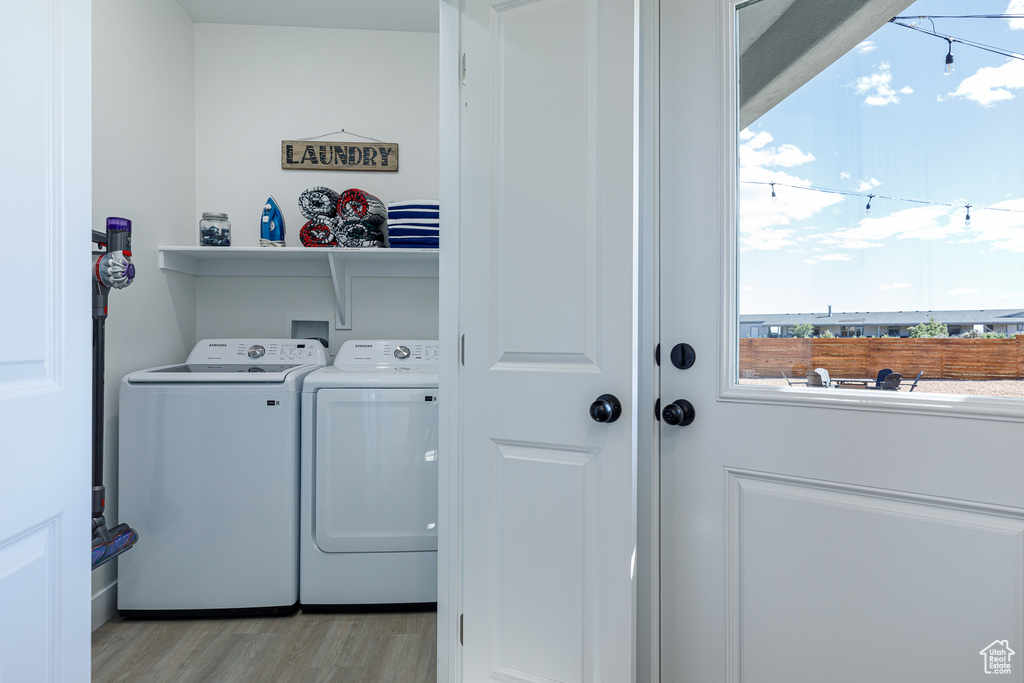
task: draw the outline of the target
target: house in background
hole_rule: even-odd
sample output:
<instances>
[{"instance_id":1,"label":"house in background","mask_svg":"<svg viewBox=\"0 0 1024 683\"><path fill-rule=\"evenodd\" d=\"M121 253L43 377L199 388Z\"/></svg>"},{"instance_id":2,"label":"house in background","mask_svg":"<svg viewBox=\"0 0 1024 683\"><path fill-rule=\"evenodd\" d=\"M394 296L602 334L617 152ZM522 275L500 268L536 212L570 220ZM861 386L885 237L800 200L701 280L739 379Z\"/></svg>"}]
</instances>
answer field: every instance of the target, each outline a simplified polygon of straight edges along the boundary
<instances>
[{"instance_id":1,"label":"house in background","mask_svg":"<svg viewBox=\"0 0 1024 683\"><path fill-rule=\"evenodd\" d=\"M826 313L762 314L740 315L740 338L786 338L794 336L793 330L796 325L810 324L814 327L813 336L819 336L828 331L836 337L910 337L910 328L933 319L947 326L950 336L956 336L975 330L981 333L1003 333L1009 336L1024 332L1024 309L1001 309L922 311L856 312L832 312L830 307Z\"/></svg>"}]
</instances>

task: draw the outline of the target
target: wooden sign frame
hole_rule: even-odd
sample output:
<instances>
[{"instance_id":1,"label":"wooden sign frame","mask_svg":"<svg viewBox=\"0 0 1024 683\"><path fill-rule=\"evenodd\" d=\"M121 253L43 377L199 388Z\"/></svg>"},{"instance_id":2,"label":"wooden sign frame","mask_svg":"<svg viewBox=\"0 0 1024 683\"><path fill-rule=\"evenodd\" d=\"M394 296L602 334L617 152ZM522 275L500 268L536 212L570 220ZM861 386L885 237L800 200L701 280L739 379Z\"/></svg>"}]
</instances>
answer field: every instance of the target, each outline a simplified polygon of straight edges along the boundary
<instances>
[{"instance_id":1,"label":"wooden sign frame","mask_svg":"<svg viewBox=\"0 0 1024 683\"><path fill-rule=\"evenodd\" d=\"M281 150L281 168L287 170L367 171L398 172L399 148L398 143L368 142L359 143L345 142L283 140Z\"/></svg>"}]
</instances>

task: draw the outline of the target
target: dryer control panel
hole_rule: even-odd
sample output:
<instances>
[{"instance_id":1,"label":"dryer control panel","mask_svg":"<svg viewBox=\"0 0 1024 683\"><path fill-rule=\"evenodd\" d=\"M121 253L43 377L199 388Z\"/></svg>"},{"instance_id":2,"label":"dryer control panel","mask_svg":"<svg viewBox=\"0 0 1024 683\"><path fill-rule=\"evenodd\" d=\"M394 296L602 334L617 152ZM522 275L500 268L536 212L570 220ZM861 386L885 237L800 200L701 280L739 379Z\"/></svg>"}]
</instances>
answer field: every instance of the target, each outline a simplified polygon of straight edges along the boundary
<instances>
[{"instance_id":1,"label":"dryer control panel","mask_svg":"<svg viewBox=\"0 0 1024 683\"><path fill-rule=\"evenodd\" d=\"M395 366L410 365L437 365L439 361L439 342L435 340L350 340L343 343L335 359L334 366L379 365Z\"/></svg>"},{"instance_id":2,"label":"dryer control panel","mask_svg":"<svg viewBox=\"0 0 1024 683\"><path fill-rule=\"evenodd\" d=\"M293 339L206 339L197 343L187 359L187 365L299 365L314 364L323 365L326 361L326 351L318 341Z\"/></svg>"}]
</instances>

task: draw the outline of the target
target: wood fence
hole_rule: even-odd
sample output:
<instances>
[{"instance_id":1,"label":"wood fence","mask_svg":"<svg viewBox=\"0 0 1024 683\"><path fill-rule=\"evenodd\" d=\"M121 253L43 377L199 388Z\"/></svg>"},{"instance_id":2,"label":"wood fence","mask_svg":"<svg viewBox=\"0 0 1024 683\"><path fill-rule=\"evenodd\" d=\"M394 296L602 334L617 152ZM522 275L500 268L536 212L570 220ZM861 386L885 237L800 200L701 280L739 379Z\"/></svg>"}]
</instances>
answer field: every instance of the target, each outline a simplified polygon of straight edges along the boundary
<instances>
[{"instance_id":1,"label":"wood fence","mask_svg":"<svg viewBox=\"0 0 1024 683\"><path fill-rule=\"evenodd\" d=\"M909 338L855 338L847 339L795 338L775 339L771 338L741 339L739 346L739 377L781 377L781 371L790 376L803 377L809 369L824 368L834 377L875 377L880 369L889 368L901 374L909 381L923 371L922 379L984 380L1024 379L1024 335L1007 339Z\"/></svg>"}]
</instances>

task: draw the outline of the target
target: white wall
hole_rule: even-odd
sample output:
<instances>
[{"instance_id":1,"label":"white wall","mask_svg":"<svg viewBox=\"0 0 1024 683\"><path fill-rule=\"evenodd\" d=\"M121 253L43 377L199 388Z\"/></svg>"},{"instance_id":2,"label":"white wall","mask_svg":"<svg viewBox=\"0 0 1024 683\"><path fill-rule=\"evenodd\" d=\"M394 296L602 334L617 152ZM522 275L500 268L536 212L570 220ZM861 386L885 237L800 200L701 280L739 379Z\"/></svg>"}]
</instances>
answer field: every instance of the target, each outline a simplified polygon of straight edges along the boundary
<instances>
[{"instance_id":1,"label":"white wall","mask_svg":"<svg viewBox=\"0 0 1024 683\"><path fill-rule=\"evenodd\" d=\"M330 277L293 278L289 277L199 277L198 281L197 338L232 337L290 337L289 316L311 313L333 322L335 305L333 286ZM389 338L438 339L438 282L436 278L357 278L352 278L352 330L331 330L330 353L335 354L342 341L349 339L384 339Z\"/></svg>"},{"instance_id":2,"label":"white wall","mask_svg":"<svg viewBox=\"0 0 1024 683\"><path fill-rule=\"evenodd\" d=\"M198 219L203 211L226 212L232 224L232 243L237 246L256 246L259 242L259 221L266 196L273 195L285 213L288 246L299 246L298 235L304 220L298 212L297 198L304 189L320 185L340 191L356 186L386 201L438 197L438 34L282 27L197 24L196 29L196 212L191 240L182 244L198 244ZM400 168L398 172L301 171L280 169L281 140L315 136L342 129L400 145ZM358 140L340 135L325 139Z\"/></svg>"},{"instance_id":3,"label":"white wall","mask_svg":"<svg viewBox=\"0 0 1024 683\"><path fill-rule=\"evenodd\" d=\"M267 195L273 195L285 214L287 246L300 246L297 235L304 222L296 203L303 189L324 185L339 192L352 187L363 189L385 201L438 197L438 34L211 24L197 24L196 29L196 210L190 239L180 244L198 244L198 219L203 211L227 212L232 224L232 244L239 247L259 244L259 221ZM198 337L286 336L288 315L311 312L333 322L335 303L329 278L241 278L199 277L197 298ZM353 281L352 330L332 332L331 353L345 340L389 337L438 338L437 280L357 278ZM301 171L280 169L280 141L315 136L343 129L400 145L399 172ZM341 134L331 140L358 140Z\"/></svg>"},{"instance_id":4,"label":"white wall","mask_svg":"<svg viewBox=\"0 0 1024 683\"><path fill-rule=\"evenodd\" d=\"M119 521L117 515L117 397L120 378L130 371L182 358L195 339L195 283L191 277L159 271L156 248L158 244L192 244L195 183L194 27L190 19L173 0L93 0L93 229L103 230L105 216L121 216L133 220L133 257L137 270L136 280L128 289L111 292L106 330L105 473L108 527ZM114 561L93 572L93 628L114 614Z\"/></svg>"}]
</instances>

